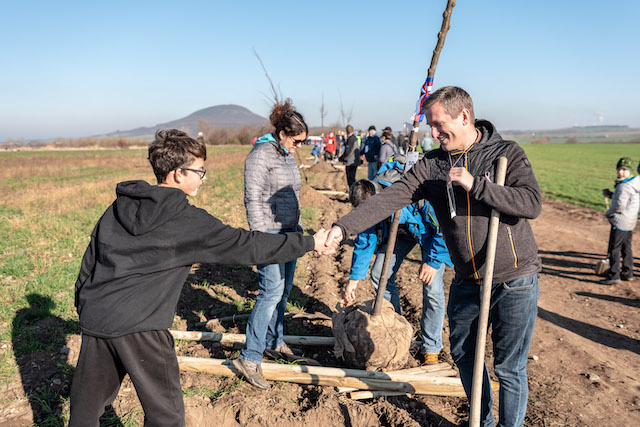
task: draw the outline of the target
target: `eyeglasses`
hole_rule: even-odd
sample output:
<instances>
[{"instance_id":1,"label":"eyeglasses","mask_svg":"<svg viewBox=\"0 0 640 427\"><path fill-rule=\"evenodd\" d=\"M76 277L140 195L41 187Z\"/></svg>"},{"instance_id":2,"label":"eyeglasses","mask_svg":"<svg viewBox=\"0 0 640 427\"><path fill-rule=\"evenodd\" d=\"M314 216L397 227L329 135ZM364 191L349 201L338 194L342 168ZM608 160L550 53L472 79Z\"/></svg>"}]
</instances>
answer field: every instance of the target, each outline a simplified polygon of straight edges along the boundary
<instances>
[{"instance_id":1,"label":"eyeglasses","mask_svg":"<svg viewBox=\"0 0 640 427\"><path fill-rule=\"evenodd\" d=\"M173 169L173 171L178 170L186 170L191 171L197 173L201 180L204 179L204 178L206 174L206 169L196 169L181 167Z\"/></svg>"},{"instance_id":2,"label":"eyeglasses","mask_svg":"<svg viewBox=\"0 0 640 427\"><path fill-rule=\"evenodd\" d=\"M306 141L306 139L301 140L297 140L292 137L291 138L294 144L299 145L304 144Z\"/></svg>"}]
</instances>

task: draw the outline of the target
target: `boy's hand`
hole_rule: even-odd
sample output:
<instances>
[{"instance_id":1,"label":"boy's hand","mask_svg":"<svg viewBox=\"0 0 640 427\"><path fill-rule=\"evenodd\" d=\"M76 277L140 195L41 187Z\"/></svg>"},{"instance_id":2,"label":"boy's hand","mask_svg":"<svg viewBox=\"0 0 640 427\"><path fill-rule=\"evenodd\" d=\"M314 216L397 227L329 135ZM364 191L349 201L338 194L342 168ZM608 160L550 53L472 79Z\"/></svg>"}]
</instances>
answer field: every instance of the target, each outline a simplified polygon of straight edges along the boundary
<instances>
[{"instance_id":1,"label":"boy's hand","mask_svg":"<svg viewBox=\"0 0 640 427\"><path fill-rule=\"evenodd\" d=\"M343 234L341 228L337 226L333 226L329 231L324 245L327 250L333 250L333 254L337 247L343 239Z\"/></svg>"},{"instance_id":2,"label":"boy's hand","mask_svg":"<svg viewBox=\"0 0 640 427\"><path fill-rule=\"evenodd\" d=\"M329 255L335 253L335 247L325 247L325 243L328 237L328 230L321 228L313 235L315 247L313 248L319 253L325 255Z\"/></svg>"},{"instance_id":3,"label":"boy's hand","mask_svg":"<svg viewBox=\"0 0 640 427\"><path fill-rule=\"evenodd\" d=\"M427 263L423 263L420 268L419 273L419 277L422 282L427 285L430 285L437 271L436 269L428 265Z\"/></svg>"},{"instance_id":4,"label":"boy's hand","mask_svg":"<svg viewBox=\"0 0 640 427\"><path fill-rule=\"evenodd\" d=\"M604 197L611 198L613 194L608 188L604 188L606 189L602 189L602 193Z\"/></svg>"},{"instance_id":5,"label":"boy's hand","mask_svg":"<svg viewBox=\"0 0 640 427\"><path fill-rule=\"evenodd\" d=\"M346 304L353 303L355 300L355 291L357 287L358 283L358 280L349 280L349 283L343 287L341 291L341 295L345 303Z\"/></svg>"}]
</instances>

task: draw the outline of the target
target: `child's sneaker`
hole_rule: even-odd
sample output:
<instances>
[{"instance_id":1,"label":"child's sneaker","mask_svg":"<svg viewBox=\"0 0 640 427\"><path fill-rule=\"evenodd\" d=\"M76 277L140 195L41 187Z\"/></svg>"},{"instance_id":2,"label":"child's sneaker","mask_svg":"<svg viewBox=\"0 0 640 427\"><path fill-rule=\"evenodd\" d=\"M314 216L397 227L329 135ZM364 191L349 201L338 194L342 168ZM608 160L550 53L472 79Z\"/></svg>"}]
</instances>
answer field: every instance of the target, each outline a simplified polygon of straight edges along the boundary
<instances>
[{"instance_id":1,"label":"child's sneaker","mask_svg":"<svg viewBox=\"0 0 640 427\"><path fill-rule=\"evenodd\" d=\"M421 361L423 365L434 365L439 363L438 360L438 354L436 353L421 353Z\"/></svg>"}]
</instances>

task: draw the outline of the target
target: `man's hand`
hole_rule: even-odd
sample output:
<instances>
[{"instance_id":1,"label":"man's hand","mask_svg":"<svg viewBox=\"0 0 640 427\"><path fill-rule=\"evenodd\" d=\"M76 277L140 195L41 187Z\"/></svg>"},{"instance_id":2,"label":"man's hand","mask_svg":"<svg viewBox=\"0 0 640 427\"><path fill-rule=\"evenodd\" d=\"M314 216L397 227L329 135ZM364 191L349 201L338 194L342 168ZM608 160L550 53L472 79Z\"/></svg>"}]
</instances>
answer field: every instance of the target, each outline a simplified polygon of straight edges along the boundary
<instances>
[{"instance_id":1,"label":"man's hand","mask_svg":"<svg viewBox=\"0 0 640 427\"><path fill-rule=\"evenodd\" d=\"M329 233L327 229L321 228L313 235L314 241L314 250L321 254L326 255L335 253L335 248L327 248L324 243L327 241L327 237Z\"/></svg>"},{"instance_id":2,"label":"man's hand","mask_svg":"<svg viewBox=\"0 0 640 427\"><path fill-rule=\"evenodd\" d=\"M466 168L462 167L455 167L450 169L449 176L449 182L458 182L466 191L470 191L474 183L474 179L472 175L468 172Z\"/></svg>"},{"instance_id":3,"label":"man's hand","mask_svg":"<svg viewBox=\"0 0 640 427\"><path fill-rule=\"evenodd\" d=\"M355 291L357 287L358 283L358 280L349 280L349 283L343 287L341 291L341 295L345 303L346 304L353 303L355 300Z\"/></svg>"},{"instance_id":4,"label":"man's hand","mask_svg":"<svg viewBox=\"0 0 640 427\"><path fill-rule=\"evenodd\" d=\"M343 238L343 234L341 228L337 226L333 226L329 231L325 243L324 241L325 250L334 250L330 253L334 253L338 245L342 242Z\"/></svg>"},{"instance_id":5,"label":"man's hand","mask_svg":"<svg viewBox=\"0 0 640 427\"><path fill-rule=\"evenodd\" d=\"M419 277L422 282L427 285L430 285L434 278L437 271L436 269L430 266L426 263L423 263L420 268L419 273Z\"/></svg>"}]
</instances>

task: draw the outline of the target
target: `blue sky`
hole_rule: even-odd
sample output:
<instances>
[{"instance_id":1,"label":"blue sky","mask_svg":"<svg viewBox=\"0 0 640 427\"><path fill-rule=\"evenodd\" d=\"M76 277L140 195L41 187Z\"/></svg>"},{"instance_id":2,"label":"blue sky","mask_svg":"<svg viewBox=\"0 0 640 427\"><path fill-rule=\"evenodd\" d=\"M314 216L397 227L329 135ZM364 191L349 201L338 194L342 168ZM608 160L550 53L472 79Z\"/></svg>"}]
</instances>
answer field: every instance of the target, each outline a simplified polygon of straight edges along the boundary
<instances>
[{"instance_id":1,"label":"blue sky","mask_svg":"<svg viewBox=\"0 0 640 427\"><path fill-rule=\"evenodd\" d=\"M0 52L0 139L15 138L77 137L152 125L186 116L194 111L218 104L238 104L267 117L269 85L253 52L254 47L284 96L290 97L312 127L320 124L320 106L323 95L328 115L324 123L337 122L341 98L345 109L352 109L354 126L364 128L371 124L396 130L410 117L426 75L441 23L446 0L400 1L181 1L13 1L1 1ZM583 1L459 0L452 14L452 24L436 71L434 87L458 84L473 96L477 116L491 120L500 129L542 129L577 125L616 124L640 127L636 98L640 95L640 1L628 0L613 2Z\"/></svg>"}]
</instances>

